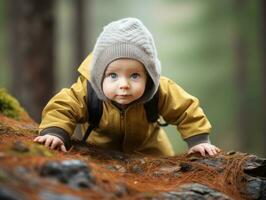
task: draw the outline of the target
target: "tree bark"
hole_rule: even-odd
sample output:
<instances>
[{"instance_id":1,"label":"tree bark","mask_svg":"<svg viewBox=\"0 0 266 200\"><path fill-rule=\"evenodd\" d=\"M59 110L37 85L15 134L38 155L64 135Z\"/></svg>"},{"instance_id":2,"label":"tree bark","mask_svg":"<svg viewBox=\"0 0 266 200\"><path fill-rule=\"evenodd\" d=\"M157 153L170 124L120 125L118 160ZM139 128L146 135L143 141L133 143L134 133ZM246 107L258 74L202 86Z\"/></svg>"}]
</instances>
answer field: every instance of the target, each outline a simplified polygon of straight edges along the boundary
<instances>
[{"instance_id":1,"label":"tree bark","mask_svg":"<svg viewBox=\"0 0 266 200\"><path fill-rule=\"evenodd\" d=\"M12 68L12 73L13 77L11 89L14 96L16 96L24 107L28 110L29 114L38 122L40 121L42 109L53 94L54 84L54 71L53 67L54 61L53 35L54 31L53 0L8 0L9 17L8 15L9 21L10 51L10 57Z\"/></svg>"}]
</instances>

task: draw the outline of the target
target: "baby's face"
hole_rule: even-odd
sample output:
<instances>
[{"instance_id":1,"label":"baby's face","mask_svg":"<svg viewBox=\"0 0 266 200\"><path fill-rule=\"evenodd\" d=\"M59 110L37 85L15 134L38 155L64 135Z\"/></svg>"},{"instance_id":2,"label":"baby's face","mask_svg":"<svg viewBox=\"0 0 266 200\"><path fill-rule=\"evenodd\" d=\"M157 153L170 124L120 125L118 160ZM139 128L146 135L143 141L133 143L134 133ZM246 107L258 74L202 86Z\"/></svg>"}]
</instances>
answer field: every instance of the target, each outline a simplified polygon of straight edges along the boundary
<instances>
[{"instance_id":1,"label":"baby's face","mask_svg":"<svg viewBox=\"0 0 266 200\"><path fill-rule=\"evenodd\" d=\"M108 65L104 75L102 86L104 94L107 98L117 103L122 105L126 105L136 100L142 96L145 90L146 83L147 79L147 75L145 70L143 64L136 60L123 58L122 59L118 59L112 62Z\"/></svg>"}]
</instances>

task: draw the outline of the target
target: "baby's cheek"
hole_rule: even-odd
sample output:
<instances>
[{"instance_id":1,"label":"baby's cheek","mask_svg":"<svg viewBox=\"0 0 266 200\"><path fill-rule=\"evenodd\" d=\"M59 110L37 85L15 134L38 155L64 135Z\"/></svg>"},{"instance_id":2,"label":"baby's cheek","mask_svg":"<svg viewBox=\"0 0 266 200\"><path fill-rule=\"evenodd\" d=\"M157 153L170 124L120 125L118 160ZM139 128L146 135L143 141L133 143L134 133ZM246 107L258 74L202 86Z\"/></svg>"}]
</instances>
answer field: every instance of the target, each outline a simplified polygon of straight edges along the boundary
<instances>
[{"instance_id":1,"label":"baby's cheek","mask_svg":"<svg viewBox=\"0 0 266 200\"><path fill-rule=\"evenodd\" d=\"M139 90L140 95L143 95L145 91L146 86L145 82L141 84L140 83Z\"/></svg>"},{"instance_id":2,"label":"baby's cheek","mask_svg":"<svg viewBox=\"0 0 266 200\"><path fill-rule=\"evenodd\" d=\"M105 81L103 84L103 91L104 95L108 98L111 98L113 95L114 88L111 86L113 85Z\"/></svg>"}]
</instances>

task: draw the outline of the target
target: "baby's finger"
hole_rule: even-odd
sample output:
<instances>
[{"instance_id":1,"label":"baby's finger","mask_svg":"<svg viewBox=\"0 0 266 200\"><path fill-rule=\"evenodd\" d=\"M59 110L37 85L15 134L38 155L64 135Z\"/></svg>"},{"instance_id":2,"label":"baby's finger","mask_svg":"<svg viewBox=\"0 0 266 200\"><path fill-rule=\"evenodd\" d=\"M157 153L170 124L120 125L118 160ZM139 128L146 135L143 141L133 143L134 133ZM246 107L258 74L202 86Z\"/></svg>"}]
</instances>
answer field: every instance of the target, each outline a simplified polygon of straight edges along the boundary
<instances>
[{"instance_id":1,"label":"baby's finger","mask_svg":"<svg viewBox=\"0 0 266 200\"><path fill-rule=\"evenodd\" d=\"M56 140L55 139L53 140L52 141L50 149L54 149L59 145L61 144Z\"/></svg>"},{"instance_id":2,"label":"baby's finger","mask_svg":"<svg viewBox=\"0 0 266 200\"><path fill-rule=\"evenodd\" d=\"M212 148L213 155L217 155L218 153L217 149L216 148Z\"/></svg>"},{"instance_id":3,"label":"baby's finger","mask_svg":"<svg viewBox=\"0 0 266 200\"><path fill-rule=\"evenodd\" d=\"M221 149L215 146L216 151L219 152L221 151Z\"/></svg>"},{"instance_id":4,"label":"baby's finger","mask_svg":"<svg viewBox=\"0 0 266 200\"><path fill-rule=\"evenodd\" d=\"M215 155L217 155L219 152L216 148L212 151L215 151Z\"/></svg>"},{"instance_id":5,"label":"baby's finger","mask_svg":"<svg viewBox=\"0 0 266 200\"><path fill-rule=\"evenodd\" d=\"M206 152L211 156L213 156L217 153L216 152L212 145L205 147Z\"/></svg>"},{"instance_id":6,"label":"baby's finger","mask_svg":"<svg viewBox=\"0 0 266 200\"><path fill-rule=\"evenodd\" d=\"M202 156L205 156L205 149L203 148L199 148L199 150L198 150Z\"/></svg>"},{"instance_id":7,"label":"baby's finger","mask_svg":"<svg viewBox=\"0 0 266 200\"><path fill-rule=\"evenodd\" d=\"M61 151L66 152L67 152L66 148L63 143L62 145L61 143Z\"/></svg>"},{"instance_id":8,"label":"baby's finger","mask_svg":"<svg viewBox=\"0 0 266 200\"><path fill-rule=\"evenodd\" d=\"M35 137L33 141L36 142L37 142L40 137L41 136L36 136L38 137Z\"/></svg>"},{"instance_id":9,"label":"baby's finger","mask_svg":"<svg viewBox=\"0 0 266 200\"><path fill-rule=\"evenodd\" d=\"M190 150L189 148L188 154L196 153L198 151L193 148L191 148Z\"/></svg>"},{"instance_id":10,"label":"baby's finger","mask_svg":"<svg viewBox=\"0 0 266 200\"><path fill-rule=\"evenodd\" d=\"M214 156L215 154L216 153L212 151L214 150L208 146L204 148L206 149L205 150L210 156Z\"/></svg>"},{"instance_id":11,"label":"baby's finger","mask_svg":"<svg viewBox=\"0 0 266 200\"><path fill-rule=\"evenodd\" d=\"M42 136L39 136L35 138L34 141L39 143L43 143L45 140L46 139Z\"/></svg>"},{"instance_id":12,"label":"baby's finger","mask_svg":"<svg viewBox=\"0 0 266 200\"><path fill-rule=\"evenodd\" d=\"M188 152L188 154L192 154L193 152L194 151L190 149Z\"/></svg>"},{"instance_id":13,"label":"baby's finger","mask_svg":"<svg viewBox=\"0 0 266 200\"><path fill-rule=\"evenodd\" d=\"M212 144L211 149L214 155L218 154L220 151L220 149L213 145Z\"/></svg>"},{"instance_id":14,"label":"baby's finger","mask_svg":"<svg viewBox=\"0 0 266 200\"><path fill-rule=\"evenodd\" d=\"M48 147L51 145L51 144L53 140L53 138L48 137L47 139L46 137L45 146Z\"/></svg>"}]
</instances>

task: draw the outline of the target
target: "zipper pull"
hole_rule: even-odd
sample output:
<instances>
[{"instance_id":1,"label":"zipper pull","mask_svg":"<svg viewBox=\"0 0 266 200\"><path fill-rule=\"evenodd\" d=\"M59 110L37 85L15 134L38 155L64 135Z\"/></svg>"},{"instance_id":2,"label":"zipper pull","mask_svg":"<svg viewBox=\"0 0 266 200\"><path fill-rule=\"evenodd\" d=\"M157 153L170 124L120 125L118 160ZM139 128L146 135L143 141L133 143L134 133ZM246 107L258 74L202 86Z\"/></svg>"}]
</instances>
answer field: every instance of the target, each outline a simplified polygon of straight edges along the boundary
<instances>
[{"instance_id":1,"label":"zipper pull","mask_svg":"<svg viewBox=\"0 0 266 200\"><path fill-rule=\"evenodd\" d=\"M125 113L124 111L120 111L121 118L123 121Z\"/></svg>"}]
</instances>

